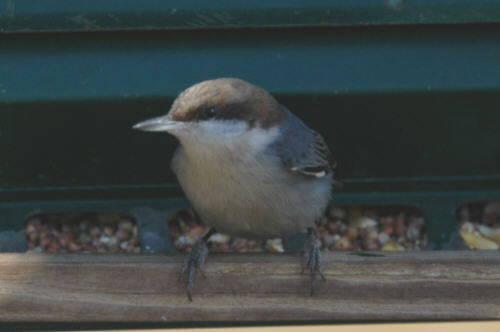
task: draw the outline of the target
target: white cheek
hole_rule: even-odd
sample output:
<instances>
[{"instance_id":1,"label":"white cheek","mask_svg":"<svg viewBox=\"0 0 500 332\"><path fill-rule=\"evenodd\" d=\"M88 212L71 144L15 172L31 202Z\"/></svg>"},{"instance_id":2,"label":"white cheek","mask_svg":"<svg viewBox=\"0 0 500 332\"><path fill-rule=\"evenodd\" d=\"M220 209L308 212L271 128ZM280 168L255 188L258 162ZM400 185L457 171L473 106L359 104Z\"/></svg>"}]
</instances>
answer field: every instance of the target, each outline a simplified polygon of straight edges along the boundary
<instances>
[{"instance_id":1,"label":"white cheek","mask_svg":"<svg viewBox=\"0 0 500 332\"><path fill-rule=\"evenodd\" d=\"M210 140L222 140L234 138L243 134L248 128L248 124L243 121L232 120L226 121L217 120L213 119L199 122L199 134L205 137Z\"/></svg>"},{"instance_id":2,"label":"white cheek","mask_svg":"<svg viewBox=\"0 0 500 332\"><path fill-rule=\"evenodd\" d=\"M235 120L222 121L220 120L208 120L195 123L186 131L178 137L187 143L190 142L200 147L204 145L207 149L211 147L216 149L221 148L225 150L227 149L241 152L239 153L254 154L257 152L262 151L271 143L275 140L279 133L279 128L264 129L257 127L250 128L247 122Z\"/></svg>"},{"instance_id":3,"label":"white cheek","mask_svg":"<svg viewBox=\"0 0 500 332\"><path fill-rule=\"evenodd\" d=\"M274 142L279 133L279 129L275 127L268 129L262 129L256 127L246 131L245 133L241 135L241 138L248 146L249 151L258 152L262 151L268 147L272 142Z\"/></svg>"}]
</instances>

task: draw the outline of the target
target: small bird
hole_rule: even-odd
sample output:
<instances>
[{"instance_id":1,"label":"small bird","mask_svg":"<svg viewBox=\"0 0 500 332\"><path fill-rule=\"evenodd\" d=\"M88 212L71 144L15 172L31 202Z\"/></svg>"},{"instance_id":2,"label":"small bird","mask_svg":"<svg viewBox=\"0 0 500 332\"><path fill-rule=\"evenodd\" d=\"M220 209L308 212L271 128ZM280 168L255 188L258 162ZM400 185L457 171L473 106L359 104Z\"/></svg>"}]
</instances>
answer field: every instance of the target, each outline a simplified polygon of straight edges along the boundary
<instances>
[{"instance_id":1,"label":"small bird","mask_svg":"<svg viewBox=\"0 0 500 332\"><path fill-rule=\"evenodd\" d=\"M235 236L257 239L283 237L303 232L308 234L304 248L303 270L308 267L311 273L311 295L313 295L316 271L324 279L321 266L320 249L316 239L316 224L330 200L336 164L327 145L320 134L308 127L265 90L240 79L232 78L221 78L201 82L186 89L175 99L168 114L138 123L132 128L147 131L165 131L176 137L180 143L173 156L171 167L193 208L203 222L212 228L194 246L184 263L182 273L188 271L187 284L187 296L192 301L194 273L198 267L203 273L203 265L209 251L207 242L215 231Z\"/></svg>"}]
</instances>

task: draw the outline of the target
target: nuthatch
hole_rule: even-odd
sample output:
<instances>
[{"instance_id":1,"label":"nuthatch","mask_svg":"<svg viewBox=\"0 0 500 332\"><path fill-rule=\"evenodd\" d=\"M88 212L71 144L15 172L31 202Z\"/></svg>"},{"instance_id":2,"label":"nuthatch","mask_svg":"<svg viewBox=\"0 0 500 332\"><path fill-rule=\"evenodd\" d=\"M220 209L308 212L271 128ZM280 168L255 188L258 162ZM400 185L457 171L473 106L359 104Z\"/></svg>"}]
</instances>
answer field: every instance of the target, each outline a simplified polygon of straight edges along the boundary
<instances>
[{"instance_id":1,"label":"nuthatch","mask_svg":"<svg viewBox=\"0 0 500 332\"><path fill-rule=\"evenodd\" d=\"M201 268L208 253L207 239L215 231L246 238L262 238L283 237L306 231L308 235L305 246L304 266L311 268L312 295L316 271L324 279L321 268L320 253L315 233L315 223L321 216L331 197L335 162L322 136L308 127L267 92L261 88L239 79L231 78L223 78L201 82L183 91L176 99L167 115L137 123L133 128L146 131L165 131L178 138L180 145L174 153L171 166L194 209L204 223L213 230L197 243L186 260L182 271L189 270L188 283L188 296L191 300L194 270Z\"/></svg>"}]
</instances>

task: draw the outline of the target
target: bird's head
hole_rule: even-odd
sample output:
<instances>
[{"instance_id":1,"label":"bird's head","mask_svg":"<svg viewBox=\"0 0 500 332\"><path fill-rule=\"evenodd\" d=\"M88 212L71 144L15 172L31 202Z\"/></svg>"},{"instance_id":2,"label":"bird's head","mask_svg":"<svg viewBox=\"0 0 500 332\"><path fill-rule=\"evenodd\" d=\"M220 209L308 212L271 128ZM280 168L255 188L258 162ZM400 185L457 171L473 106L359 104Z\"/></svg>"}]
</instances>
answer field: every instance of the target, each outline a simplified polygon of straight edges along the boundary
<instances>
[{"instance_id":1,"label":"bird's head","mask_svg":"<svg viewBox=\"0 0 500 332\"><path fill-rule=\"evenodd\" d=\"M174 101L167 115L147 120L134 125L134 129L149 131L165 131L175 136L181 141L192 141L213 143L237 137L249 131L256 130L264 133L278 126L285 121L286 115L279 103L266 91L261 88L240 79L230 78L222 78L200 82L190 87L181 93Z\"/></svg>"}]
</instances>

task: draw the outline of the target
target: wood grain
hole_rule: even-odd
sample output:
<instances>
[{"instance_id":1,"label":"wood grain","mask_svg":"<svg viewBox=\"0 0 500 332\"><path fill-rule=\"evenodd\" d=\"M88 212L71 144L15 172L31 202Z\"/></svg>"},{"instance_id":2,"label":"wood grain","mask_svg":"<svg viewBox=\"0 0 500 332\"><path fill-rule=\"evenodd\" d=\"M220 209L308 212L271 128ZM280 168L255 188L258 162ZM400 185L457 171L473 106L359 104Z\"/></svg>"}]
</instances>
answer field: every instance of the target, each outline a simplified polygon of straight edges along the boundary
<instances>
[{"instance_id":1,"label":"wood grain","mask_svg":"<svg viewBox=\"0 0 500 332\"><path fill-rule=\"evenodd\" d=\"M340 321L353 320L366 321L395 320L500 319L500 253L495 251L412 252L383 252L380 256L361 256L351 253L324 253L323 260L326 282L319 281L316 296L309 296L309 276L300 274L300 255L278 254L210 254L207 260L205 280L197 274L193 302L187 301L184 283L178 279L183 256L149 255L59 255L37 254L0 254L0 322L33 322L40 321L63 322L82 322L253 321Z\"/></svg>"}]
</instances>

